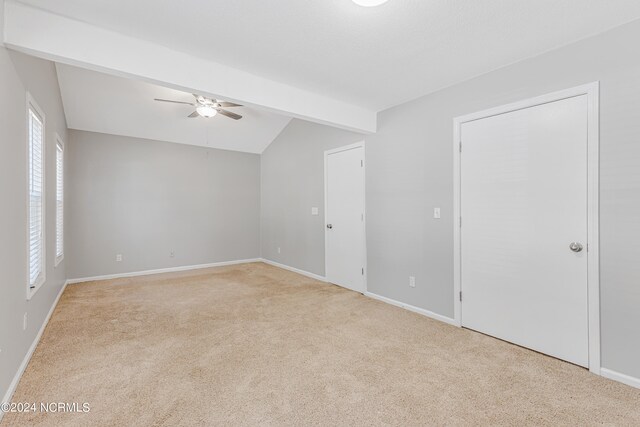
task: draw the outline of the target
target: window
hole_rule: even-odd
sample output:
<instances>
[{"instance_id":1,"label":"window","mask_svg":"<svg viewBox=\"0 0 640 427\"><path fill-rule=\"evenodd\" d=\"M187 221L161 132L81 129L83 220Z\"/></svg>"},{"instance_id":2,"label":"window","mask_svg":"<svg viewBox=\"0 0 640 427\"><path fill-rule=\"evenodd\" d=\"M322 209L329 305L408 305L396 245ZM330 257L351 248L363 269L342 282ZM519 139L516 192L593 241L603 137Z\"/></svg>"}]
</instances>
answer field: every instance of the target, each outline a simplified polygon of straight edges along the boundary
<instances>
[{"instance_id":1,"label":"window","mask_svg":"<svg viewBox=\"0 0 640 427\"><path fill-rule=\"evenodd\" d=\"M44 216L44 142L44 116L39 108L28 94L27 98L28 152L28 177L29 207L28 211L29 217L28 229L29 245L29 297L45 282L45 267Z\"/></svg>"},{"instance_id":2,"label":"window","mask_svg":"<svg viewBox=\"0 0 640 427\"><path fill-rule=\"evenodd\" d=\"M64 148L59 136L55 136L57 140L56 145L56 258L55 265L57 266L61 262L64 257Z\"/></svg>"}]
</instances>

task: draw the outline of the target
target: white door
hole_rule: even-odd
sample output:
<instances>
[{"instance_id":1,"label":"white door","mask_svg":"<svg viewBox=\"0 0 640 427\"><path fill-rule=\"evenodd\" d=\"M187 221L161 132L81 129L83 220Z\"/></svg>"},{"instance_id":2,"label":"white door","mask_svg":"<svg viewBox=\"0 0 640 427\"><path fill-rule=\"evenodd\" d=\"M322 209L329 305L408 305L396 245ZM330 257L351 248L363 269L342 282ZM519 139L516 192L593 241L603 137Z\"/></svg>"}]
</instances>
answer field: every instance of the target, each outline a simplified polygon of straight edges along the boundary
<instances>
[{"instance_id":1,"label":"white door","mask_svg":"<svg viewBox=\"0 0 640 427\"><path fill-rule=\"evenodd\" d=\"M462 326L467 327L582 366L588 366L587 233L587 183L588 104L587 94L461 124L461 254Z\"/></svg>"},{"instance_id":2,"label":"white door","mask_svg":"<svg viewBox=\"0 0 640 427\"><path fill-rule=\"evenodd\" d=\"M326 219L326 276L328 281L352 290L365 293L364 269L365 261L365 236L364 219L365 197L364 150L363 145L359 145L331 151L325 153L326 171Z\"/></svg>"}]
</instances>

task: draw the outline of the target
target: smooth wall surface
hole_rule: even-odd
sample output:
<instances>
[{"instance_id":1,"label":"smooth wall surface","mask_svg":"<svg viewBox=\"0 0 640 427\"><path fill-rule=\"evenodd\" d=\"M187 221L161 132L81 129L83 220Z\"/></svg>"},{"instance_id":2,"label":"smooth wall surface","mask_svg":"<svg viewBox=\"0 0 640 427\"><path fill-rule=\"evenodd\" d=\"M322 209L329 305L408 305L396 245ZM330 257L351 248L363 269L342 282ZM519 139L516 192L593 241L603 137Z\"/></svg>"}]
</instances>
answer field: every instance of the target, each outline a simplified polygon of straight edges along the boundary
<instances>
[{"instance_id":1,"label":"smooth wall surface","mask_svg":"<svg viewBox=\"0 0 640 427\"><path fill-rule=\"evenodd\" d=\"M260 189L260 155L79 131L71 131L68 149L68 205L70 261L68 267L69 278L80 278L174 267L257 258L260 253L259 241ZM116 261L116 254L122 254L122 262Z\"/></svg>"},{"instance_id":2,"label":"smooth wall surface","mask_svg":"<svg viewBox=\"0 0 640 427\"><path fill-rule=\"evenodd\" d=\"M294 119L262 154L261 159L261 238L262 257L280 263L322 276L325 274L324 213L324 151L362 141L362 135L300 120ZM317 207L319 212L317 216L311 215L312 207Z\"/></svg>"},{"instance_id":3,"label":"smooth wall surface","mask_svg":"<svg viewBox=\"0 0 640 427\"><path fill-rule=\"evenodd\" d=\"M640 51L635 41L640 39L640 22L636 21L607 33L502 69L379 114L379 133L367 137L367 197L368 283L369 291L453 318L453 123L454 117L595 81L601 81L601 154L601 323L603 367L640 379L640 196ZM433 219L433 207L442 207L442 219ZM416 288L410 288L407 281L410 275L416 275Z\"/></svg>"},{"instance_id":4,"label":"smooth wall surface","mask_svg":"<svg viewBox=\"0 0 640 427\"><path fill-rule=\"evenodd\" d=\"M67 141L67 129L53 63L9 51L0 45L0 142L2 153L0 157L0 199L3 205L0 214L0 399L4 398L15 375L34 340L66 279L66 266L67 254L61 263L55 268L55 155L56 151L55 132ZM28 276L27 235L28 201L27 186L28 178L26 96L26 90L30 93L45 113L45 209L46 281L31 299L27 301ZM27 313L27 328L23 331L23 316Z\"/></svg>"}]
</instances>

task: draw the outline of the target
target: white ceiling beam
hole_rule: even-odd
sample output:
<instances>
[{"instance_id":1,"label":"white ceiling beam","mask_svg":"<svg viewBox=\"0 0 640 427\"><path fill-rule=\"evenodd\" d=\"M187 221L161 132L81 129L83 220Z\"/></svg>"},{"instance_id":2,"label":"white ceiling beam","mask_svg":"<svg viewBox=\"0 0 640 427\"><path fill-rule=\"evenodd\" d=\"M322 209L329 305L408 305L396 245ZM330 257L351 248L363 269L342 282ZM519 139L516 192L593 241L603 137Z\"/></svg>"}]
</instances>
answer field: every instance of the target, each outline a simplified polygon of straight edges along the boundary
<instances>
[{"instance_id":1,"label":"white ceiling beam","mask_svg":"<svg viewBox=\"0 0 640 427\"><path fill-rule=\"evenodd\" d=\"M49 60L115 75L141 80L187 92L192 92L258 107L281 114L362 133L376 132L377 112L261 77L217 63L180 52L146 41L124 35L82 22L64 17L36 8L10 0L5 2L4 39L6 47Z\"/></svg>"}]
</instances>

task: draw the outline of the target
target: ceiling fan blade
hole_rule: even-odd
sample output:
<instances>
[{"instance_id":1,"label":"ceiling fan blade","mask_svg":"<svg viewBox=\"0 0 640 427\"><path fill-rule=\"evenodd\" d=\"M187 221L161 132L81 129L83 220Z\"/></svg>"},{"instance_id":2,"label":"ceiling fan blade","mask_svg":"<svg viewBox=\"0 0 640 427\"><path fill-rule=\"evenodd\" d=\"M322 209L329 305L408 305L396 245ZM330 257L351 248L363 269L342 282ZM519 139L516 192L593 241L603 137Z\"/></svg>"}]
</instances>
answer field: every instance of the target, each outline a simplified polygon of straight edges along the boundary
<instances>
[{"instance_id":1,"label":"ceiling fan blade","mask_svg":"<svg viewBox=\"0 0 640 427\"><path fill-rule=\"evenodd\" d=\"M190 118L194 118L199 116L199 113L196 111L195 111L188 116Z\"/></svg>"},{"instance_id":2,"label":"ceiling fan blade","mask_svg":"<svg viewBox=\"0 0 640 427\"><path fill-rule=\"evenodd\" d=\"M156 97L155 101L164 102L174 103L179 104L184 104L194 106L194 104L192 103L187 102L170 100L162 99L157 99Z\"/></svg>"},{"instance_id":3,"label":"ceiling fan blade","mask_svg":"<svg viewBox=\"0 0 640 427\"><path fill-rule=\"evenodd\" d=\"M224 101L217 101L217 104L221 107L241 107L242 105Z\"/></svg>"},{"instance_id":4,"label":"ceiling fan blade","mask_svg":"<svg viewBox=\"0 0 640 427\"><path fill-rule=\"evenodd\" d=\"M242 117L241 115L228 111L221 109L217 109L217 112L232 119L237 120L241 119Z\"/></svg>"}]
</instances>

